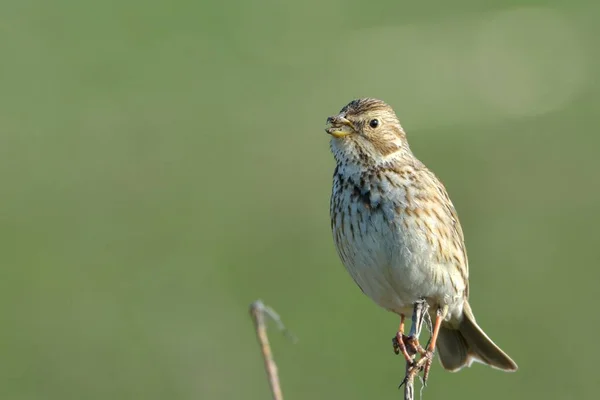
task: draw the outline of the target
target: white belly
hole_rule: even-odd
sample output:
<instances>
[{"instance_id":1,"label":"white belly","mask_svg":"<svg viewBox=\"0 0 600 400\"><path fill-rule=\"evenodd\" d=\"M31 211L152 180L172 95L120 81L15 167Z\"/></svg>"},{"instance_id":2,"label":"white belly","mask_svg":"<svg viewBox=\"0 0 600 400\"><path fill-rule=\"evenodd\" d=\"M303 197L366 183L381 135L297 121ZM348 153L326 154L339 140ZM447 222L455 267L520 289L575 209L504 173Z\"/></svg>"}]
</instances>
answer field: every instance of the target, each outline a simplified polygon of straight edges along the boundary
<instances>
[{"instance_id":1,"label":"white belly","mask_svg":"<svg viewBox=\"0 0 600 400\"><path fill-rule=\"evenodd\" d=\"M348 192L332 201L331 210L333 235L338 253L344 265L361 290L380 306L396 313L411 314L415 301L424 298L429 300L430 306L435 306L432 301L438 304L451 304L462 306L462 295L465 287L456 287L456 278L452 284L452 266L441 264L436 259L436 248L426 236L425 230L419 228L419 223L412 218L399 214L393 201L371 197L371 205L360 198Z\"/></svg>"}]
</instances>

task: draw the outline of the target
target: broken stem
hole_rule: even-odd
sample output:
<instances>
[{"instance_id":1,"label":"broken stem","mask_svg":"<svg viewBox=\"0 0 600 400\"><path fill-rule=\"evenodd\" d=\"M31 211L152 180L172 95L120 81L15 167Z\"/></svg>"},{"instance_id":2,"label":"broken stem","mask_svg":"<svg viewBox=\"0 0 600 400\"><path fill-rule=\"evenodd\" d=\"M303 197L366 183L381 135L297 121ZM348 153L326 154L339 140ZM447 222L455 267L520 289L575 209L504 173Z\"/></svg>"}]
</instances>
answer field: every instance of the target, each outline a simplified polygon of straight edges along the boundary
<instances>
[{"instance_id":1,"label":"broken stem","mask_svg":"<svg viewBox=\"0 0 600 400\"><path fill-rule=\"evenodd\" d=\"M274 400L283 400L283 396L279 379L277 366L274 360L268 338L266 325L265 316L275 321L281 331L288 336L291 336L283 324L278 314L272 309L264 304L261 300L257 300L250 305L250 313L254 322L257 338L259 342L270 387L272 394Z\"/></svg>"}]
</instances>

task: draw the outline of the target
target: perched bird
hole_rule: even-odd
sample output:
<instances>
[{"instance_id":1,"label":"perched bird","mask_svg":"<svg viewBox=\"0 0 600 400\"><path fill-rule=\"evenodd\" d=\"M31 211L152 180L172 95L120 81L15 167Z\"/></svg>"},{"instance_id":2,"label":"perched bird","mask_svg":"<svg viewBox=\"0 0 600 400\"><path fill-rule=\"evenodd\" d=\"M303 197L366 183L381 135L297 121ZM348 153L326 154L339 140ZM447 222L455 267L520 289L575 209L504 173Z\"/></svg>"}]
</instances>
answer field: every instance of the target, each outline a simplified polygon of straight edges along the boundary
<instances>
[{"instance_id":1,"label":"perched bird","mask_svg":"<svg viewBox=\"0 0 600 400\"><path fill-rule=\"evenodd\" d=\"M428 302L431 318L435 321L429 345L424 349L418 345L426 362L420 365L427 375L436 347L442 366L447 370L456 371L477 361L505 371L517 371L517 364L491 340L477 324L469 303L468 263L463 234L455 209L444 186L430 170L414 156L409 147L406 136L393 109L381 100L369 98L351 101L336 115L329 117L326 131L331 137L330 146L336 162L330 206L331 226L337 252L347 270L361 290L380 306L399 315L401 320L396 338L407 361L413 362L404 342L417 339L403 335L405 315L411 315L415 303L424 300Z\"/></svg>"}]
</instances>

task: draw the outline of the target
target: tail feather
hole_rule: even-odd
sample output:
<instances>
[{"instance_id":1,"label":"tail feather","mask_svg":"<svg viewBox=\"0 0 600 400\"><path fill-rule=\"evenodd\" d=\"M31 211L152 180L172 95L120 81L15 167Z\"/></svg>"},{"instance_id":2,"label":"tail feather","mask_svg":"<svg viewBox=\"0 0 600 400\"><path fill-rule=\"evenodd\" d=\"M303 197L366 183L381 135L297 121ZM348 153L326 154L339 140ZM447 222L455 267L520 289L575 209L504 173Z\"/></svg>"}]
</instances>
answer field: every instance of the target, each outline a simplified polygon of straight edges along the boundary
<instances>
[{"instance_id":1,"label":"tail feather","mask_svg":"<svg viewBox=\"0 0 600 400\"><path fill-rule=\"evenodd\" d=\"M456 371L466 366L470 366L474 360L505 371L516 371L518 367L515 362L492 341L477 324L469 305L465 301L464 312L464 316L457 329L443 325L440 330L437 342L437 348L440 360L444 368L451 371Z\"/></svg>"}]
</instances>

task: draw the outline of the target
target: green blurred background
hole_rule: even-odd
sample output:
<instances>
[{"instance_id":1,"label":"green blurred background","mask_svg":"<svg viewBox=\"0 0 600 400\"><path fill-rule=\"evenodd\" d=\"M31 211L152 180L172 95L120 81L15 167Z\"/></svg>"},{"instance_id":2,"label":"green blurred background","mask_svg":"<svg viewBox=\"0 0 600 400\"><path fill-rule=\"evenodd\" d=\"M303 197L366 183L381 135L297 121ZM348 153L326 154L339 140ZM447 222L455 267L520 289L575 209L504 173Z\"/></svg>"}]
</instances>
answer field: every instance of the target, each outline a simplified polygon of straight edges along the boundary
<instances>
[{"instance_id":1,"label":"green blurred background","mask_svg":"<svg viewBox=\"0 0 600 400\"><path fill-rule=\"evenodd\" d=\"M300 340L295 346L273 330L271 337L287 399L398 399L403 395L396 388L403 375L403 361L392 353L391 342L398 320L361 294L339 262L330 237L328 203L333 163L324 129L325 119L356 96L382 97L398 111L414 152L444 180L461 216L470 258L472 303L480 324L521 366L517 374L506 374L478 365L457 374L446 373L436 361L424 399L596 399L599 318L594 309L600 279L598 241L600 182L598 115L600 104L598 28L599 3L590 1L341 1L143 1L3 0L0 7L0 399L266 399L270 397L247 307L259 297L276 309Z\"/></svg>"}]
</instances>

